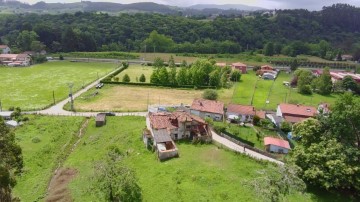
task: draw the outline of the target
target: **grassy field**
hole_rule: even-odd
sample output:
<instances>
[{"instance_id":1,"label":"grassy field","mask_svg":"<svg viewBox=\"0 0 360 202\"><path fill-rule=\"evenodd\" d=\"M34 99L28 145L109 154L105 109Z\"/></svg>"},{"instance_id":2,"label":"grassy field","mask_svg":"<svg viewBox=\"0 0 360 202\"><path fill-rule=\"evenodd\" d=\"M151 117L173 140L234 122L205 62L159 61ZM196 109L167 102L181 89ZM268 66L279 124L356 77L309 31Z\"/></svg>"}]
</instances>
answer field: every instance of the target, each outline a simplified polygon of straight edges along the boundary
<instances>
[{"instance_id":1,"label":"grassy field","mask_svg":"<svg viewBox=\"0 0 360 202\"><path fill-rule=\"evenodd\" d=\"M282 72L278 76L278 77L275 81L259 79L252 70L247 74L243 74L241 80L235 87L234 93L232 101L234 103L250 105L253 94L254 96L252 104L259 109L271 110L275 110L278 104L285 102L290 103L302 104L305 105L316 106L322 102L326 102L330 104L334 103L338 96L337 94L333 94L328 96L323 96L315 93L311 95L303 95L298 93L296 89L289 88L283 85L283 81L291 81L292 75ZM266 104L267 99L270 103Z\"/></svg>"},{"instance_id":2,"label":"grassy field","mask_svg":"<svg viewBox=\"0 0 360 202\"><path fill-rule=\"evenodd\" d=\"M78 172L77 176L69 185L74 201L103 201L89 192L92 183L91 178L94 172L93 168L95 163L103 159L107 148L114 145L124 152L128 150L128 154L124 160L127 165L135 170L141 188L144 201L253 201L257 201L256 196L250 187L244 186L243 181L257 176L256 170L264 169L267 165L260 164L253 160L243 156L224 150L212 145L194 145L183 142L177 143L180 153L180 158L176 158L165 162L160 162L156 159L155 154L145 149L144 145L140 139L142 129L145 125L145 119L140 117L109 117L106 127L96 128L93 119L89 126L79 145L67 160L64 165L69 168L75 168ZM293 195L288 198L289 201L307 201L310 197L302 197Z\"/></svg>"},{"instance_id":3,"label":"grassy field","mask_svg":"<svg viewBox=\"0 0 360 202\"><path fill-rule=\"evenodd\" d=\"M89 110L98 111L96 110L110 111L108 110L117 111L147 111L147 104L166 104L170 105L175 104L191 104L194 98L200 98L203 91L199 90L192 90L187 89L183 90L179 89L164 88L146 87L133 86L117 85L107 85L99 91L99 95L95 96L96 97L91 96L95 91L97 89L93 89L87 92L80 97L75 100L75 109L79 111Z\"/></svg>"},{"instance_id":4,"label":"grassy field","mask_svg":"<svg viewBox=\"0 0 360 202\"><path fill-rule=\"evenodd\" d=\"M73 91L80 89L83 86L95 80L99 77L116 68L115 64L95 63L78 63L63 61L57 62L49 62L42 64L36 65L26 68L0 68L1 73L0 78L1 84L0 93L3 109L7 109L11 106L20 107L23 109L28 110L43 108L53 103L53 91L55 92L55 101L60 101L68 96L69 89L67 84L70 82L74 83Z\"/></svg>"},{"instance_id":5,"label":"grassy field","mask_svg":"<svg viewBox=\"0 0 360 202\"><path fill-rule=\"evenodd\" d=\"M34 116L30 116L30 121L15 131L17 143L21 146L24 160L24 171L21 177L17 177L17 184L14 189L14 195L18 197L23 201L41 201L46 192L49 180L53 174L53 170L58 166L58 161L64 154L66 146L77 132L83 120L81 117L56 117ZM36 143L34 141L37 138L41 141Z\"/></svg>"},{"instance_id":6,"label":"grassy field","mask_svg":"<svg viewBox=\"0 0 360 202\"><path fill-rule=\"evenodd\" d=\"M243 201L259 201L252 188L244 184L244 180L250 180L258 176L258 170L265 169L272 164L264 164L214 145L194 145L183 141L177 143L180 153L180 157L163 162L158 161L154 153L145 148L140 138L142 129L145 125L145 119L141 117L126 116L128 117L108 117L106 125L99 128L95 127L95 122L92 118L79 143L63 164L63 168L75 170L75 175L66 187L70 190L69 194L73 201L106 201L94 195L91 189L93 183L92 178L94 165L103 159L109 148L115 146L119 148L123 153L127 153L123 163L135 171L144 201L195 201ZM64 150L78 130L84 118L74 117L60 117L30 116L30 121L15 131L17 141L23 149L25 167L22 176L17 178L18 182L14 189L14 195L19 197L23 201L43 201L47 186L59 159L63 158ZM317 193L293 194L288 196L285 200L291 202L314 201L350 201L340 196L335 196L325 192L315 192ZM37 143L32 142L34 137L38 137L41 141Z\"/></svg>"}]
</instances>

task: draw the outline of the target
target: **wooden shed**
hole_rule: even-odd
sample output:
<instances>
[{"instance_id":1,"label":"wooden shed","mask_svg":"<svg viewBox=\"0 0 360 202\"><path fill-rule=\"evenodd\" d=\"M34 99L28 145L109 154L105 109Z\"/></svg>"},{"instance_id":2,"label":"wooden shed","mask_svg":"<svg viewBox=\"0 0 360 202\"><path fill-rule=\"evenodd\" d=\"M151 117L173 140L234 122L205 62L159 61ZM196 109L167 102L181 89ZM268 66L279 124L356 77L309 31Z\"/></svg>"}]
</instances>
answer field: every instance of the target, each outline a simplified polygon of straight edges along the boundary
<instances>
[{"instance_id":1,"label":"wooden shed","mask_svg":"<svg viewBox=\"0 0 360 202\"><path fill-rule=\"evenodd\" d=\"M100 127L106 124L106 114L104 113L99 113L98 115L97 113L96 120L96 127Z\"/></svg>"}]
</instances>

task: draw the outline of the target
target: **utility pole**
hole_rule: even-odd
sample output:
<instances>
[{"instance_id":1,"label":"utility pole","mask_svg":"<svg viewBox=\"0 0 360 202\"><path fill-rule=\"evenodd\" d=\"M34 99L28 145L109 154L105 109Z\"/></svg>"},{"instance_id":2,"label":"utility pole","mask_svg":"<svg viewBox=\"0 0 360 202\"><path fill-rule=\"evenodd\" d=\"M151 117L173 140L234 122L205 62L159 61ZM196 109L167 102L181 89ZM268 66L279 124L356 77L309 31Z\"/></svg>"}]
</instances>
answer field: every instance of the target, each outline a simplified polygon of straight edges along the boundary
<instances>
[{"instance_id":1,"label":"utility pole","mask_svg":"<svg viewBox=\"0 0 360 202\"><path fill-rule=\"evenodd\" d=\"M146 61L146 49L147 47L145 43L145 48L144 61Z\"/></svg>"},{"instance_id":2,"label":"utility pole","mask_svg":"<svg viewBox=\"0 0 360 202\"><path fill-rule=\"evenodd\" d=\"M0 113L2 110L2 104L0 99Z\"/></svg>"},{"instance_id":3,"label":"utility pole","mask_svg":"<svg viewBox=\"0 0 360 202\"><path fill-rule=\"evenodd\" d=\"M71 107L71 111L74 111L74 103L73 98L72 89L74 85L73 83L68 83L69 90L69 94Z\"/></svg>"},{"instance_id":4,"label":"utility pole","mask_svg":"<svg viewBox=\"0 0 360 202\"><path fill-rule=\"evenodd\" d=\"M55 106L55 94L53 90L53 102Z\"/></svg>"}]
</instances>

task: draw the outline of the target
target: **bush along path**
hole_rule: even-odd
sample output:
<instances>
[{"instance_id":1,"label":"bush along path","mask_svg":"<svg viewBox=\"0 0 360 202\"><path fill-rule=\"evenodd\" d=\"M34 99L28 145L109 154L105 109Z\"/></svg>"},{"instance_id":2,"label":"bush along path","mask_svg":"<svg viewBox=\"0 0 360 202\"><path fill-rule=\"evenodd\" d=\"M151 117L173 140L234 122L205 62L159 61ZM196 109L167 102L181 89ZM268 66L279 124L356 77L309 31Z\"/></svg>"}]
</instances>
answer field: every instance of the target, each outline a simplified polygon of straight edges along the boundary
<instances>
[{"instance_id":1,"label":"bush along path","mask_svg":"<svg viewBox=\"0 0 360 202\"><path fill-rule=\"evenodd\" d=\"M86 118L82 124L76 136L75 134L69 144L64 145L64 154L59 157L58 162L58 166L55 170L53 175L49 182L45 201L72 201L70 192L67 187L71 180L76 176L77 172L75 169L67 168L63 168L62 166L70 154L74 151L81 139L89 123L90 119Z\"/></svg>"}]
</instances>

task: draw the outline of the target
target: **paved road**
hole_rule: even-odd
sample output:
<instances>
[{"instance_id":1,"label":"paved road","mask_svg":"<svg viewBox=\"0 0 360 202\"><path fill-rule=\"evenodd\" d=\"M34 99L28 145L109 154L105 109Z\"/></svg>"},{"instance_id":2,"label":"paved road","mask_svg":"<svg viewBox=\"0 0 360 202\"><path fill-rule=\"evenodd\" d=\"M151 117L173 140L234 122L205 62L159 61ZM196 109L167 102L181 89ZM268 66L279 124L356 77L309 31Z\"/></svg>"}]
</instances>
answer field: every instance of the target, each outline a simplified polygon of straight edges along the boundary
<instances>
[{"instance_id":1,"label":"paved road","mask_svg":"<svg viewBox=\"0 0 360 202\"><path fill-rule=\"evenodd\" d=\"M248 149L244 150L244 147L241 146L232 142L231 141L220 136L216 133L213 131L211 131L212 135L212 139L217 142L232 150L249 155L250 157L262 160L267 160L276 163L280 165L284 165L284 163L282 162L266 156L256 152Z\"/></svg>"},{"instance_id":2,"label":"paved road","mask_svg":"<svg viewBox=\"0 0 360 202\"><path fill-rule=\"evenodd\" d=\"M77 112L67 111L63 109L64 105L70 102L70 98L68 98L64 100L51 107L48 108L40 111L29 112L25 112L25 113L30 114L53 115L66 116L85 116L87 117L92 116L96 116L97 113L100 113L98 112ZM105 76L95 81L79 91L72 95L74 100L76 98L87 91L92 88L102 80L102 79L116 71L116 69ZM116 116L124 116L128 115L141 116L146 116L146 112L127 112L123 113L115 113Z\"/></svg>"}]
</instances>

